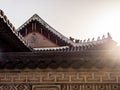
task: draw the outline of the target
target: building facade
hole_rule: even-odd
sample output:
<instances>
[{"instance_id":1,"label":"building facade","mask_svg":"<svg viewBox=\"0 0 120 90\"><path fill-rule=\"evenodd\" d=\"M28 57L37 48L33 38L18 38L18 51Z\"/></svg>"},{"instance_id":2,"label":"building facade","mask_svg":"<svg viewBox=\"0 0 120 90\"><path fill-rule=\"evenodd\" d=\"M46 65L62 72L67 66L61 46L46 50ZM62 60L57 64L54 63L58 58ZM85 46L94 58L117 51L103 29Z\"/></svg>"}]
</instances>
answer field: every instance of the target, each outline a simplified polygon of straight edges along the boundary
<instances>
[{"instance_id":1,"label":"building facade","mask_svg":"<svg viewBox=\"0 0 120 90\"><path fill-rule=\"evenodd\" d=\"M90 39L86 40L76 40L71 37L69 39L64 36L49 25L36 14L34 15L21 26L17 29L14 28L14 27L7 18L3 11L1 9L0 12L0 51L1 49L0 56L0 90L120 90L120 60L118 46L117 46L115 41L112 40L112 38L108 32L108 37L103 36L102 38L98 37L97 41L93 38L91 41Z\"/></svg>"}]
</instances>

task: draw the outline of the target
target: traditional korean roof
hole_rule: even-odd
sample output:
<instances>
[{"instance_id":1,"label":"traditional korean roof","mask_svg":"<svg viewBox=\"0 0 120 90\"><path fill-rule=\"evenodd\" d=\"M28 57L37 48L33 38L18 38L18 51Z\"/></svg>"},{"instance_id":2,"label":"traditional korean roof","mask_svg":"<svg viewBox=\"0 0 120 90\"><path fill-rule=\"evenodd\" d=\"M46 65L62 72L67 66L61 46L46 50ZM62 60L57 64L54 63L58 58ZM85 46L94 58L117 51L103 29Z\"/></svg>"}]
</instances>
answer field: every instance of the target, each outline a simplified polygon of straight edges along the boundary
<instances>
[{"instance_id":1,"label":"traditional korean roof","mask_svg":"<svg viewBox=\"0 0 120 90\"><path fill-rule=\"evenodd\" d=\"M106 68L116 68L120 66L119 63L117 56L113 54L112 48L116 45L116 42L112 40L112 38L108 32L108 37L103 36L101 39L99 36L97 40L95 40L94 37L91 41L90 39L81 41L82 40L76 40L72 38L69 39L64 36L58 32L50 26L44 21L36 14L32 17L19 28L18 31L22 30L26 25L35 20L36 21L37 21L45 27L47 28L47 30L53 33L55 37L60 38L58 39L64 41L65 45L59 47L47 48L31 48L28 44L28 43L24 41L23 37L16 31L14 27L7 18L4 14L2 10L0 10L0 44L2 40L6 46L8 43L9 48L12 48L10 52L9 51L3 52L0 53L0 68L3 69L27 69L25 68L34 69L39 68L41 69L46 68L50 68L54 69L59 68L82 68L87 68L91 67L100 68L108 67Z\"/></svg>"},{"instance_id":2,"label":"traditional korean roof","mask_svg":"<svg viewBox=\"0 0 120 90\"><path fill-rule=\"evenodd\" d=\"M21 51L31 51L31 50L43 52L44 51L59 51L64 52L62 51L66 52L77 51L77 52L87 50L104 50L113 48L110 46L115 46L116 44L116 42L112 40L112 38L108 32L108 36L106 37L105 38L104 34L102 38L98 37L98 39L96 40L93 38L92 40L88 39L89 40L82 40L84 41L77 39L76 40L70 37L70 39L69 39L57 31L49 25L42 19L36 14L35 14L21 26L17 29L17 32L15 28L10 22L4 14L2 10L0 10L1 27L6 28L7 28L6 31L1 29L3 31L1 31L3 35L0 35L4 37L2 38L8 39L10 39L6 41L12 41L11 44L13 44L17 46L17 47L21 49ZM38 22L46 28L47 28L47 31L49 31L53 34L52 35L54 34L54 37L58 39L59 39L58 41L59 43L59 40L61 40L66 44L59 46L61 47L47 48L34 48L34 49L29 46L27 42L25 42L25 41L22 36L21 36L19 32L31 22L33 21L37 21ZM10 34L12 35L8 35L8 33ZM4 24L6 25L1 25Z\"/></svg>"},{"instance_id":3,"label":"traditional korean roof","mask_svg":"<svg viewBox=\"0 0 120 90\"><path fill-rule=\"evenodd\" d=\"M21 26L16 30L19 32L21 32L22 29L26 27L26 25L27 25L33 21L37 21L38 22L45 27L48 31L49 33L50 31L53 35L51 36L55 35L55 38L59 38L59 40L62 40L66 45L70 45L74 46L74 43L66 37L57 31L48 24L41 18L36 14L35 14Z\"/></svg>"},{"instance_id":4,"label":"traditional korean roof","mask_svg":"<svg viewBox=\"0 0 120 90\"><path fill-rule=\"evenodd\" d=\"M9 48L14 48L13 52L14 51L31 51L32 49L28 44L28 43L24 41L22 36L17 32L15 28L12 24L13 23L9 23L11 22L7 19L6 15L4 15L4 13L1 9L0 12L0 33L1 31L0 36L1 40L6 41L5 44L8 44L12 46Z\"/></svg>"},{"instance_id":5,"label":"traditional korean roof","mask_svg":"<svg viewBox=\"0 0 120 90\"><path fill-rule=\"evenodd\" d=\"M24 28L29 24L34 21L36 21L40 23L40 24L46 28L47 32L51 32L52 35L50 36L52 36L57 39L58 39L58 42L62 41L60 47L48 48L38 48L33 50L42 51L73 51L71 50L76 51L80 51L90 49L98 49L98 46L100 47L99 49L105 49L105 44L106 44L110 43L109 44L114 46L115 44L116 46L116 42L112 40L112 38L108 32L108 36L106 38L103 34L102 38L98 37L96 41L94 38L92 40L88 39L89 40L82 40L84 41L77 39L75 39L70 37L70 39L69 39L57 31L48 24L41 18L36 14L35 14L21 26L16 30L21 33L22 32L24 31L25 33L25 29ZM63 48L61 47L66 47L66 46L70 48ZM107 46L106 48L108 48Z\"/></svg>"}]
</instances>

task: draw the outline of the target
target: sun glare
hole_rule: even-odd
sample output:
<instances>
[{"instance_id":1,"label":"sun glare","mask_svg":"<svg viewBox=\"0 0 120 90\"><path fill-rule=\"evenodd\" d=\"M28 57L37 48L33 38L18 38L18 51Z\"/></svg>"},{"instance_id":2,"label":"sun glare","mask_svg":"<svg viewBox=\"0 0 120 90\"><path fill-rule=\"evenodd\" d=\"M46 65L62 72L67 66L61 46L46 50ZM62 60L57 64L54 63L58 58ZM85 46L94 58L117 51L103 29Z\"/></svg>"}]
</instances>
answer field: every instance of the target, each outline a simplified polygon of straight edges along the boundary
<instances>
[{"instance_id":1,"label":"sun glare","mask_svg":"<svg viewBox=\"0 0 120 90\"><path fill-rule=\"evenodd\" d=\"M113 40L117 41L117 42L120 46L120 9L119 11L115 10L111 10L113 11L107 12L104 14L97 18L96 23L96 27L97 29L95 30L99 30L104 33L107 32L108 32L112 35L113 39Z\"/></svg>"}]
</instances>

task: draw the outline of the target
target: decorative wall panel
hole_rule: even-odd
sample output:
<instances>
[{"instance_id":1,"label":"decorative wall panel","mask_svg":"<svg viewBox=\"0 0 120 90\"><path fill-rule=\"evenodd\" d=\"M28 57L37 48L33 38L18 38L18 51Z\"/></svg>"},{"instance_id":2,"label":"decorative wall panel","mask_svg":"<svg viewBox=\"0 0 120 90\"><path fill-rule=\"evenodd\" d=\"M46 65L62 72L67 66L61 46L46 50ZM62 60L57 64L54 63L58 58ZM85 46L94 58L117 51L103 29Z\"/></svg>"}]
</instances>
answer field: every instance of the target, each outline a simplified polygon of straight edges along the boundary
<instances>
[{"instance_id":1,"label":"decorative wall panel","mask_svg":"<svg viewBox=\"0 0 120 90\"><path fill-rule=\"evenodd\" d=\"M120 83L120 73L118 72L14 72L16 73L12 72L8 72L4 73L0 73L0 83L4 83L8 82L13 83L64 83L62 82L67 83L74 83L72 82L77 83Z\"/></svg>"},{"instance_id":2,"label":"decorative wall panel","mask_svg":"<svg viewBox=\"0 0 120 90\"><path fill-rule=\"evenodd\" d=\"M1 71L0 76L0 90L120 90L120 73L118 72L6 72L2 73Z\"/></svg>"}]
</instances>

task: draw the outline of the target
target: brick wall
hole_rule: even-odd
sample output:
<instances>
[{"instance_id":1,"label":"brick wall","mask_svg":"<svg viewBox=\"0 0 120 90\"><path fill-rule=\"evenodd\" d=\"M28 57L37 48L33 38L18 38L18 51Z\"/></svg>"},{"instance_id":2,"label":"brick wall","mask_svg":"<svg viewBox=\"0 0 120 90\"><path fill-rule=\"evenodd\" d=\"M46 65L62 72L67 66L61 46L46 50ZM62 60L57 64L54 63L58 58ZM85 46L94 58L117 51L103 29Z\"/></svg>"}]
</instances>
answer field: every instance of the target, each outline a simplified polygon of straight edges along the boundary
<instances>
[{"instance_id":1,"label":"brick wall","mask_svg":"<svg viewBox=\"0 0 120 90\"><path fill-rule=\"evenodd\" d=\"M120 72L115 72L109 71L99 72L94 71L86 72L82 71L78 72L79 71L71 72L58 72L52 71L54 72L46 71L43 72L39 71L33 71L35 72L28 71L10 72L6 71L8 72L0 72L0 90L120 90Z\"/></svg>"}]
</instances>

